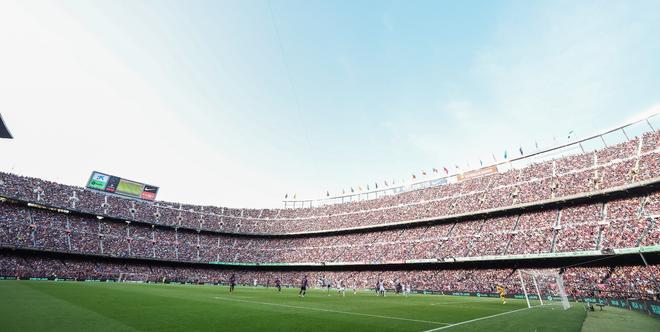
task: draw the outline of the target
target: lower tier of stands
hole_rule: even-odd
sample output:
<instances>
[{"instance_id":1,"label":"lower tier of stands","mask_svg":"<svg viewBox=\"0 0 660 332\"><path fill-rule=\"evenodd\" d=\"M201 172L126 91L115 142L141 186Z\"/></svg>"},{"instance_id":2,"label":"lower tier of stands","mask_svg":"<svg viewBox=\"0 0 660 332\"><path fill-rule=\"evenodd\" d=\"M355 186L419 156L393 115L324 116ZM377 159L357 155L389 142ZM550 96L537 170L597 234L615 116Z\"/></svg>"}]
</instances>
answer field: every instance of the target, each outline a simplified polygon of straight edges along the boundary
<instances>
[{"instance_id":1,"label":"lower tier of stands","mask_svg":"<svg viewBox=\"0 0 660 332\"><path fill-rule=\"evenodd\" d=\"M292 271L229 269L218 266L193 264L170 264L164 262L84 257L60 257L49 255L38 255L22 252L0 251L0 278L46 278L50 279L111 281L122 280L145 282L176 282L226 284L234 274L238 284L272 286L277 278L284 285L298 286L303 276L307 276L311 286L321 286L321 283L341 284L348 288L372 288L381 280L388 289L393 289L395 284L400 283L410 287L414 291L470 292L493 293L496 285L504 285L509 294L518 294L522 292L519 274L515 268L468 269L386 270L355 270L333 271L303 270ZM574 297L598 297L654 299L659 292L660 265L607 266L607 265L591 267L574 267L534 270L534 272L552 272L561 274L568 295ZM540 288L542 292L555 293L557 285L551 282ZM532 280L525 280L531 286Z\"/></svg>"}]
</instances>

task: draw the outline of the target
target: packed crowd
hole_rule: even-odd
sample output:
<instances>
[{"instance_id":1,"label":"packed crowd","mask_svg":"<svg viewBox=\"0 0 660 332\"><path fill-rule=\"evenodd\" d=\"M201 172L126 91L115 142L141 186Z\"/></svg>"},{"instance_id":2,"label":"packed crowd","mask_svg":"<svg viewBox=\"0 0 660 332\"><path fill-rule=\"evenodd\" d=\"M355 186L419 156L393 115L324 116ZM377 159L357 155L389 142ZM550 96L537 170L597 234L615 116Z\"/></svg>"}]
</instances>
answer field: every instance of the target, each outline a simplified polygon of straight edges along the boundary
<instances>
[{"instance_id":1,"label":"packed crowd","mask_svg":"<svg viewBox=\"0 0 660 332\"><path fill-rule=\"evenodd\" d=\"M375 199L309 208L285 209L238 209L210 206L202 206L165 202L146 202L57 183L0 172L0 195L19 200L34 202L44 205L112 217L124 220L142 221L157 225L234 233L287 233L329 230L457 215L570 196L655 179L660 175L660 132L651 132L633 140L596 151L533 164L520 169L514 169L462 181L451 178L448 184L396 194ZM567 228L565 232L581 233L581 230Z\"/></svg>"},{"instance_id":2,"label":"packed crowd","mask_svg":"<svg viewBox=\"0 0 660 332\"><path fill-rule=\"evenodd\" d=\"M153 282L227 283L231 275L235 275L239 284L251 285L255 282L260 286L273 286L276 279L280 280L283 285L297 286L305 274L314 286L330 283L334 287L339 281L347 288L366 289L373 288L381 279L388 289L393 289L396 283L405 284L418 291L427 290L449 292L470 292L493 293L497 285L504 286L509 294L522 294L520 276L515 269L464 269L385 271L259 271L223 269L211 266L198 267L184 266L172 266L155 262L109 262L104 260L84 259L62 259L20 255L0 251L0 276L4 277L111 280L120 280ZM653 299L659 292L660 265L646 266L586 267L572 267L564 269L525 270L540 274L552 273L550 277L544 278L540 276L537 279L540 291L544 295L557 295L556 275L561 274L567 295L581 297L597 296L602 297L625 298L631 297ZM533 281L529 274L521 274L530 293L534 294Z\"/></svg>"},{"instance_id":3,"label":"packed crowd","mask_svg":"<svg viewBox=\"0 0 660 332\"><path fill-rule=\"evenodd\" d=\"M0 245L6 247L29 248L49 251L194 262L287 263L323 263L332 262L355 263L395 263L409 260L430 259L446 260L455 258L585 251L657 245L660 241L660 226L657 217L660 207L660 191L652 194L601 202L563 207L500 217L477 219L385 230L327 235L302 235L282 237L239 236L159 226L148 224L78 215L0 201Z\"/></svg>"}]
</instances>

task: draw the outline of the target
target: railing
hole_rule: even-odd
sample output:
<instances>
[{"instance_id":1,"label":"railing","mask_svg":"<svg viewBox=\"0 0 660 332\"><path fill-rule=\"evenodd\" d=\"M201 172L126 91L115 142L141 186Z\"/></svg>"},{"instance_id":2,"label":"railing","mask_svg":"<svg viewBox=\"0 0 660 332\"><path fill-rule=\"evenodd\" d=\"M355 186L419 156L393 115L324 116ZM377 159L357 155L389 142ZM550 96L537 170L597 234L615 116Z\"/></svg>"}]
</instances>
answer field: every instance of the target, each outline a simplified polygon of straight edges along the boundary
<instances>
[{"instance_id":1,"label":"railing","mask_svg":"<svg viewBox=\"0 0 660 332\"><path fill-rule=\"evenodd\" d=\"M536 148L529 153L499 161L485 163L475 168L447 170L444 176L432 172L424 179L396 185L390 185L383 188L332 196L313 199L289 200L282 200L284 208L310 208L328 205L369 200L397 194L404 192L413 191L458 182L461 176L481 170L496 167L498 172L504 172L513 169L519 169L531 164L594 151L606 147L628 141L637 136L657 130L651 122L660 121L659 111L650 115L646 115L636 120L580 139L572 140L568 137L568 142L562 144L555 141L554 145L548 148Z\"/></svg>"}]
</instances>

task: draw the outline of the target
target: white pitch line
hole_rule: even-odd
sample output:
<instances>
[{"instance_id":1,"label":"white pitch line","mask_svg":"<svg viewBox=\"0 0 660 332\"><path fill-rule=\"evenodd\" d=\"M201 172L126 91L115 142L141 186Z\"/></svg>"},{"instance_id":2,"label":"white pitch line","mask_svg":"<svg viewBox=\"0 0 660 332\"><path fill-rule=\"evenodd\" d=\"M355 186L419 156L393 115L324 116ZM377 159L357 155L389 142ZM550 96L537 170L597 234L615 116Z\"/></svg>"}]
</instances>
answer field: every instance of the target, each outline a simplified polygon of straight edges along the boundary
<instances>
[{"instance_id":1,"label":"white pitch line","mask_svg":"<svg viewBox=\"0 0 660 332\"><path fill-rule=\"evenodd\" d=\"M464 321L446 326L436 328L423 331L424 332L430 332L437 331L450 328L456 326L465 324L477 321L491 318L499 316L513 313L541 306L539 305L535 306L530 307L532 308L523 308L505 312L493 315L482 317L470 320Z\"/></svg>"},{"instance_id":2,"label":"white pitch line","mask_svg":"<svg viewBox=\"0 0 660 332\"><path fill-rule=\"evenodd\" d=\"M245 299L252 299L257 297L240 296L233 296L232 294L232 298ZM216 297L214 298L218 298L218 299L222 297Z\"/></svg>"},{"instance_id":3,"label":"white pitch line","mask_svg":"<svg viewBox=\"0 0 660 332\"><path fill-rule=\"evenodd\" d=\"M475 301L465 301L461 302L449 302L433 303L429 304L433 306L436 305L448 305L461 304L465 304L478 303Z\"/></svg>"},{"instance_id":4,"label":"white pitch line","mask_svg":"<svg viewBox=\"0 0 660 332\"><path fill-rule=\"evenodd\" d=\"M451 323L438 322L398 317L388 316L375 315L362 313L350 312L327 309L308 307L296 306L283 304L263 302L242 300L238 299L223 297L219 297L217 296L212 298L217 299L240 302L251 303L256 304L276 306L299 309L327 312L370 317L386 319L406 321L424 323L443 325L451 325Z\"/></svg>"}]
</instances>

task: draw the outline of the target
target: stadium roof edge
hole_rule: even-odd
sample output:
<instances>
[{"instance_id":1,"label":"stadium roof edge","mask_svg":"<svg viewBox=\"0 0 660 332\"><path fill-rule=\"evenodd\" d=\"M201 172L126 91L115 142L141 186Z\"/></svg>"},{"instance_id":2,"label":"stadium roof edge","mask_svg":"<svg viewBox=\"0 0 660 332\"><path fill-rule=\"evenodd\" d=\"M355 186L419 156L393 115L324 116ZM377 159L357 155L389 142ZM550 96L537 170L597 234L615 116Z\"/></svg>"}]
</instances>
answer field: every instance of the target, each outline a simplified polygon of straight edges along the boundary
<instances>
[{"instance_id":1,"label":"stadium roof edge","mask_svg":"<svg viewBox=\"0 0 660 332\"><path fill-rule=\"evenodd\" d=\"M4 122L1 113L0 115L0 138L13 139L13 137Z\"/></svg>"}]
</instances>

